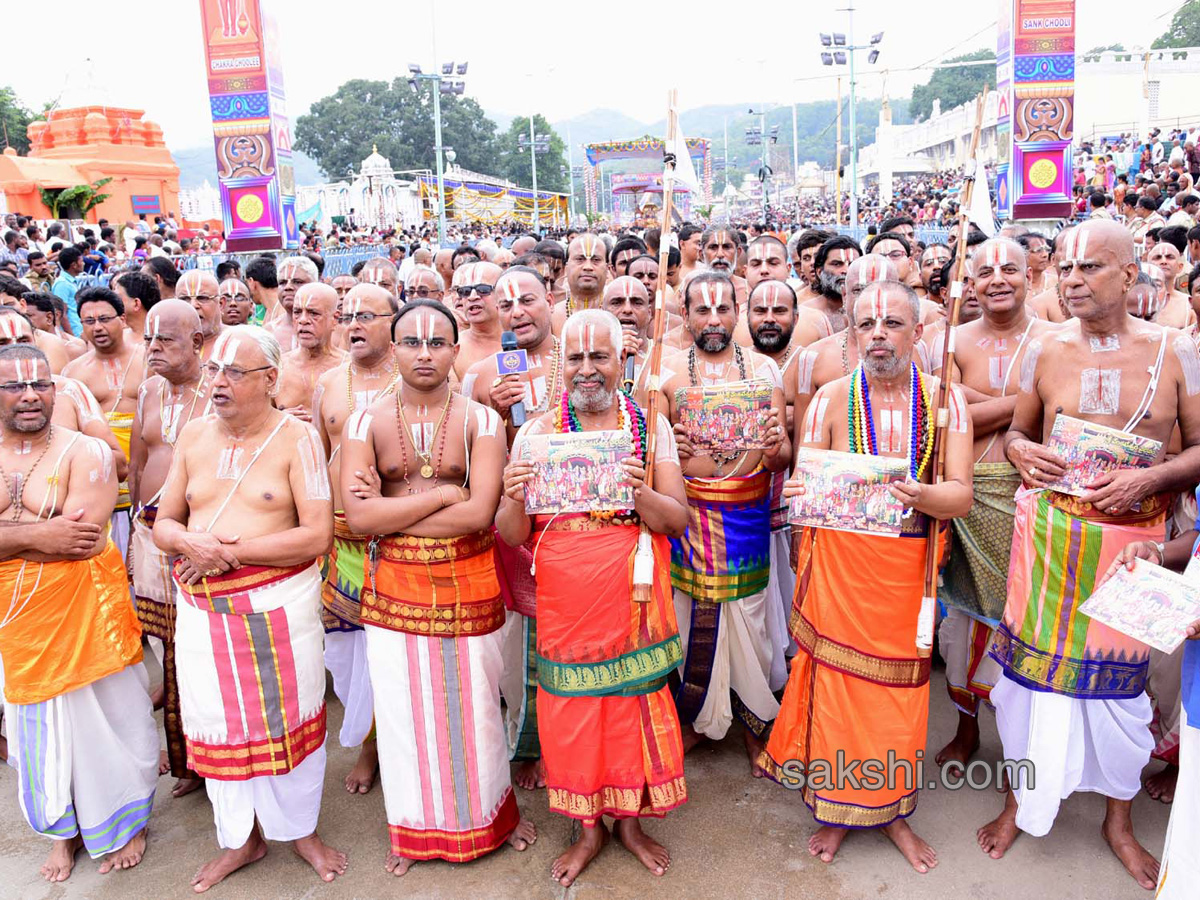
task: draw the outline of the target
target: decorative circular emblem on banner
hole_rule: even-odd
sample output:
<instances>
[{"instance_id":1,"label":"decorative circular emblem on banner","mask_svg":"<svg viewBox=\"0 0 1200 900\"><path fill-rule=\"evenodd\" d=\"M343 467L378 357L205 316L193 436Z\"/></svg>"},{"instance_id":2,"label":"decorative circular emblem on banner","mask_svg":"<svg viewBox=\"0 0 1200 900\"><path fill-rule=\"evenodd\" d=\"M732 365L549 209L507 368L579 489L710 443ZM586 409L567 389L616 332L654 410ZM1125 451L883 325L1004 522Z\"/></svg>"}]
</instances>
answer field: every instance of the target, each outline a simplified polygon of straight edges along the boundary
<instances>
[{"instance_id":1,"label":"decorative circular emblem on banner","mask_svg":"<svg viewBox=\"0 0 1200 900\"><path fill-rule=\"evenodd\" d=\"M521 354L514 352L503 353L500 357L500 364L505 373L512 373L520 371L521 363Z\"/></svg>"},{"instance_id":2,"label":"decorative circular emblem on banner","mask_svg":"<svg viewBox=\"0 0 1200 900\"><path fill-rule=\"evenodd\" d=\"M1033 163L1029 169L1029 181L1035 188L1044 189L1053 184L1058 174L1058 169L1052 160L1043 158Z\"/></svg>"},{"instance_id":3,"label":"decorative circular emblem on banner","mask_svg":"<svg viewBox=\"0 0 1200 900\"><path fill-rule=\"evenodd\" d=\"M263 216L265 209L263 202L257 195L247 194L239 198L235 207L237 215L244 224L253 224L259 221Z\"/></svg>"}]
</instances>

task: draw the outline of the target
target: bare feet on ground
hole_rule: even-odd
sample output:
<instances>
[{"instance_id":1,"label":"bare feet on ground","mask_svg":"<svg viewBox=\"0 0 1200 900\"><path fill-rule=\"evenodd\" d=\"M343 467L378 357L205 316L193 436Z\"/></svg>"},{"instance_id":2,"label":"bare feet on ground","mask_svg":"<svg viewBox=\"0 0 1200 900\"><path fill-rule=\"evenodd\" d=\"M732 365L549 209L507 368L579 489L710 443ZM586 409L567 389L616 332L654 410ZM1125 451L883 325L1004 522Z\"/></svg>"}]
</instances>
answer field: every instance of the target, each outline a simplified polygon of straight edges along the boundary
<instances>
[{"instance_id":1,"label":"bare feet on ground","mask_svg":"<svg viewBox=\"0 0 1200 900\"><path fill-rule=\"evenodd\" d=\"M535 760L524 761L518 765L514 777L515 784L526 790L532 790L546 787L545 772L545 766L540 758Z\"/></svg>"},{"instance_id":2,"label":"bare feet on ground","mask_svg":"<svg viewBox=\"0 0 1200 900\"><path fill-rule=\"evenodd\" d=\"M321 879L326 882L332 882L337 876L345 873L348 861L346 854L326 845L315 832L311 836L294 841L293 848L296 853L311 865Z\"/></svg>"},{"instance_id":3,"label":"bare feet on ground","mask_svg":"<svg viewBox=\"0 0 1200 900\"><path fill-rule=\"evenodd\" d=\"M1141 846L1133 834L1132 825L1128 818L1124 817L1123 821L1114 821L1107 816L1101 831L1109 847L1140 886L1148 890L1153 890L1157 883L1160 865L1158 860Z\"/></svg>"},{"instance_id":4,"label":"bare feet on ground","mask_svg":"<svg viewBox=\"0 0 1200 900\"><path fill-rule=\"evenodd\" d=\"M1144 785L1147 794L1152 798L1168 804L1173 802L1176 785L1179 773L1178 765L1168 763L1162 770L1146 779Z\"/></svg>"},{"instance_id":5,"label":"bare feet on ground","mask_svg":"<svg viewBox=\"0 0 1200 900\"><path fill-rule=\"evenodd\" d=\"M697 732L692 725L688 724L683 726L681 730L682 738L682 746L685 754L689 752L695 747L707 738Z\"/></svg>"},{"instance_id":6,"label":"bare feet on ground","mask_svg":"<svg viewBox=\"0 0 1200 900\"><path fill-rule=\"evenodd\" d=\"M935 762L940 766L945 765L948 761L953 760L964 766L979 748L980 742L980 734L977 718L966 714L960 711L956 735L935 755Z\"/></svg>"},{"instance_id":7,"label":"bare feet on ground","mask_svg":"<svg viewBox=\"0 0 1200 900\"><path fill-rule=\"evenodd\" d=\"M354 765L346 777L344 782L347 792L354 794L366 794L371 790L378 768L378 748L376 740L365 740L361 746L360 752Z\"/></svg>"},{"instance_id":8,"label":"bare feet on ground","mask_svg":"<svg viewBox=\"0 0 1200 900\"><path fill-rule=\"evenodd\" d=\"M555 860L551 868L551 877L565 887L569 887L586 867L596 856L608 841L610 833L602 821L598 821L595 827L582 827L580 838Z\"/></svg>"},{"instance_id":9,"label":"bare feet on ground","mask_svg":"<svg viewBox=\"0 0 1200 900\"><path fill-rule=\"evenodd\" d=\"M404 876L415 861L415 860L389 853L385 862L385 870L397 877Z\"/></svg>"},{"instance_id":10,"label":"bare feet on ground","mask_svg":"<svg viewBox=\"0 0 1200 900\"><path fill-rule=\"evenodd\" d=\"M198 777L185 777L177 780L175 784L171 789L171 793L174 798L179 798L191 793L203 786L204 782L202 778Z\"/></svg>"},{"instance_id":11,"label":"bare feet on ground","mask_svg":"<svg viewBox=\"0 0 1200 900\"><path fill-rule=\"evenodd\" d=\"M638 818L626 818L615 821L613 832L618 841L636 857L649 871L658 876L664 875L671 863L668 850L643 832Z\"/></svg>"},{"instance_id":12,"label":"bare feet on ground","mask_svg":"<svg viewBox=\"0 0 1200 900\"><path fill-rule=\"evenodd\" d=\"M915 833L904 819L897 819L881 829L895 845L918 873L925 874L938 864L936 851Z\"/></svg>"},{"instance_id":13,"label":"bare feet on ground","mask_svg":"<svg viewBox=\"0 0 1200 900\"><path fill-rule=\"evenodd\" d=\"M756 778L764 777L766 773L758 761L760 755L765 751L766 743L763 739L756 737L748 728L743 728L745 749L750 763L751 774Z\"/></svg>"},{"instance_id":14,"label":"bare feet on ground","mask_svg":"<svg viewBox=\"0 0 1200 900\"><path fill-rule=\"evenodd\" d=\"M533 822L525 819L521 819L517 826L507 840L508 844L518 851L524 851L531 845L536 842L537 836L537 832L536 827Z\"/></svg>"},{"instance_id":15,"label":"bare feet on ground","mask_svg":"<svg viewBox=\"0 0 1200 900\"><path fill-rule=\"evenodd\" d=\"M828 863L832 862L849 831L848 829L829 826L823 826L809 838L808 846L810 854L815 857L819 857L823 862Z\"/></svg>"},{"instance_id":16,"label":"bare feet on ground","mask_svg":"<svg viewBox=\"0 0 1200 900\"><path fill-rule=\"evenodd\" d=\"M125 846L107 855L99 867L99 873L103 875L115 869L127 869L132 868L140 863L144 855L146 847L148 834L148 828L143 827L141 831L129 840Z\"/></svg>"},{"instance_id":17,"label":"bare feet on ground","mask_svg":"<svg viewBox=\"0 0 1200 900\"><path fill-rule=\"evenodd\" d=\"M1018 836L1019 830L1015 822L1017 804L1014 793L1010 790L1006 792L1004 809L995 819L977 830L977 841L982 850L994 859L1001 859Z\"/></svg>"},{"instance_id":18,"label":"bare feet on ground","mask_svg":"<svg viewBox=\"0 0 1200 900\"><path fill-rule=\"evenodd\" d=\"M77 835L67 840L55 840L51 851L46 861L40 869L41 874L48 882L63 882L69 877L73 868L75 855L82 846L82 837Z\"/></svg>"},{"instance_id":19,"label":"bare feet on ground","mask_svg":"<svg viewBox=\"0 0 1200 900\"><path fill-rule=\"evenodd\" d=\"M200 868L191 882L194 892L203 893L220 882L237 870L260 860L267 854L267 845L255 824L246 843L240 848L227 850Z\"/></svg>"}]
</instances>

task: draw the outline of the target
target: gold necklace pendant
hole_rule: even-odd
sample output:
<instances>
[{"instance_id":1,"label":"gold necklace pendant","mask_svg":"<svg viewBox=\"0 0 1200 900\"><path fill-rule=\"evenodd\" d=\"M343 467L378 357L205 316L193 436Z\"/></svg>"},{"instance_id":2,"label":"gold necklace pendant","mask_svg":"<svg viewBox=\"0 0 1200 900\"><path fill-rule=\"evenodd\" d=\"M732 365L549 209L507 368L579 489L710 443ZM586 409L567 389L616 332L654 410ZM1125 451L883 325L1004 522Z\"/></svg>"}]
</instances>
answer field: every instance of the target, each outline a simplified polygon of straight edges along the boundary
<instances>
[{"instance_id":1,"label":"gold necklace pendant","mask_svg":"<svg viewBox=\"0 0 1200 900\"><path fill-rule=\"evenodd\" d=\"M427 463L426 463L421 466L420 472L421 476L427 479L432 477L434 473L433 467Z\"/></svg>"}]
</instances>

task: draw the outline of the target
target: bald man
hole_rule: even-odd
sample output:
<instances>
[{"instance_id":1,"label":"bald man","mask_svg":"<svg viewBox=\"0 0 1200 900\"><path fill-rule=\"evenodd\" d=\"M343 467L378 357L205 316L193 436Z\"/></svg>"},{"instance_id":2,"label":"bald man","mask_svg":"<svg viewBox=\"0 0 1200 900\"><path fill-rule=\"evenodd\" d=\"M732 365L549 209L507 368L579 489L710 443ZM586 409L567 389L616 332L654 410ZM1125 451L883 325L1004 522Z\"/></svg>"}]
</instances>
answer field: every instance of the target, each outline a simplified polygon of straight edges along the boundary
<instances>
[{"instance_id":1,"label":"bald man","mask_svg":"<svg viewBox=\"0 0 1200 900\"><path fill-rule=\"evenodd\" d=\"M765 235L751 242L748 248L746 267L746 281L749 292L765 281L789 282L789 274L787 247L781 240L769 235ZM831 334L828 317L818 310L798 305L799 299L797 295L797 304L792 318L794 326L790 334L790 339L785 348L788 353L797 348L811 345ZM786 377L785 359L775 358ZM753 336L751 318L748 314L746 318L747 326Z\"/></svg>"},{"instance_id":2,"label":"bald man","mask_svg":"<svg viewBox=\"0 0 1200 900\"><path fill-rule=\"evenodd\" d=\"M313 396L317 382L325 372L341 363L344 355L332 347L331 343L337 322L336 313L338 298L333 287L318 282L304 285L296 294L292 308L292 318L297 348L283 355L282 366L275 403L276 407L307 422L311 422Z\"/></svg>"},{"instance_id":3,"label":"bald man","mask_svg":"<svg viewBox=\"0 0 1200 900\"><path fill-rule=\"evenodd\" d=\"M453 365L455 376L460 382L473 364L500 351L502 330L496 301L495 286L503 270L492 262L479 262L460 265L453 275L452 287L456 312L469 326L460 336L459 351Z\"/></svg>"},{"instance_id":4,"label":"bald man","mask_svg":"<svg viewBox=\"0 0 1200 900\"><path fill-rule=\"evenodd\" d=\"M360 284L371 284L382 288L387 291L398 301L400 297L400 279L398 270L393 262L383 257L375 257L367 261L358 275Z\"/></svg>"},{"instance_id":5,"label":"bald man","mask_svg":"<svg viewBox=\"0 0 1200 900\"><path fill-rule=\"evenodd\" d=\"M522 235L514 240L511 246L511 251L514 255L514 257L518 257L533 250L536 246L538 242L537 238L530 235Z\"/></svg>"},{"instance_id":6,"label":"bald man","mask_svg":"<svg viewBox=\"0 0 1200 900\"><path fill-rule=\"evenodd\" d=\"M433 266L442 277L445 284L451 284L453 275L453 249L447 248L437 250L433 258Z\"/></svg>"},{"instance_id":7,"label":"bald man","mask_svg":"<svg viewBox=\"0 0 1200 900\"><path fill-rule=\"evenodd\" d=\"M176 674L174 641L176 609L172 578L173 559L155 547L152 535L160 494L173 458L176 440L186 424L211 412L200 361L203 338L201 320L192 303L172 298L155 303L144 324L144 341L148 378L141 384L131 433L129 485L135 509L132 522L133 580L138 616L144 633L162 643L152 643L163 669L162 706L167 748L165 769L177 780L171 791L174 797L182 797L202 786L202 780L188 765ZM182 293L182 278L176 290Z\"/></svg>"},{"instance_id":8,"label":"bald man","mask_svg":"<svg viewBox=\"0 0 1200 900\"><path fill-rule=\"evenodd\" d=\"M648 403L647 381L649 372L644 365L649 356L653 341L652 331L654 311L649 292L643 282L634 276L626 275L616 278L607 285L603 293L602 308L616 316L621 325L623 336L621 382L622 389L631 390L636 401L643 407Z\"/></svg>"},{"instance_id":9,"label":"bald man","mask_svg":"<svg viewBox=\"0 0 1200 900\"><path fill-rule=\"evenodd\" d=\"M295 334L292 318L292 310L298 290L305 285L319 281L318 271L313 261L304 256L291 256L283 260L278 267L278 297L280 309L273 318L263 324L276 340L284 353L295 349Z\"/></svg>"},{"instance_id":10,"label":"bald man","mask_svg":"<svg viewBox=\"0 0 1200 900\"><path fill-rule=\"evenodd\" d=\"M555 306L553 313L553 330L556 335L560 333L567 318L576 311L600 307L608 274L606 244L597 236L587 232L576 237L568 246L565 278L567 285L566 303Z\"/></svg>"},{"instance_id":11,"label":"bald man","mask_svg":"<svg viewBox=\"0 0 1200 900\"><path fill-rule=\"evenodd\" d=\"M214 343L224 326L221 314L220 286L212 272L205 270L196 269L185 272L176 285L175 298L190 304L198 315L203 341L201 356L201 364L207 361L211 354Z\"/></svg>"},{"instance_id":12,"label":"bald man","mask_svg":"<svg viewBox=\"0 0 1200 900\"><path fill-rule=\"evenodd\" d=\"M1146 256L1146 264L1159 268L1163 282L1160 299L1160 310L1155 320L1159 324L1172 328L1187 329L1195 325L1197 320L1195 313L1192 309L1188 295L1175 289L1176 280L1182 271L1185 262L1182 255L1176 246L1166 241L1159 241L1149 251Z\"/></svg>"},{"instance_id":13,"label":"bald man","mask_svg":"<svg viewBox=\"0 0 1200 900\"><path fill-rule=\"evenodd\" d=\"M1146 692L1149 647L1078 612L1123 546L1137 540L1162 542L1174 492L1193 488L1200 470L1200 355L1186 334L1129 316L1125 299L1138 274L1131 234L1112 220L1087 221L1071 230L1059 245L1059 286L1072 321L1044 340L1043 353L1030 346L1017 378L1020 389L1004 448L1027 490L1019 491L1006 603L990 653L1004 670L991 692L1005 758L1028 760L1037 778L1019 777L1007 793L1003 812L977 832L981 850L1000 859L1021 831L1040 836L1049 832L1063 798L1080 789L1105 794L1107 807L1102 833L1113 852L1143 889L1154 889L1159 862L1135 839L1130 808L1155 742L1148 728L1153 714ZM1164 449L1178 425L1182 451L1146 469L1124 468L1102 474L1078 498L1047 489L1069 464L1045 444L1060 414L1158 441Z\"/></svg>"}]
</instances>

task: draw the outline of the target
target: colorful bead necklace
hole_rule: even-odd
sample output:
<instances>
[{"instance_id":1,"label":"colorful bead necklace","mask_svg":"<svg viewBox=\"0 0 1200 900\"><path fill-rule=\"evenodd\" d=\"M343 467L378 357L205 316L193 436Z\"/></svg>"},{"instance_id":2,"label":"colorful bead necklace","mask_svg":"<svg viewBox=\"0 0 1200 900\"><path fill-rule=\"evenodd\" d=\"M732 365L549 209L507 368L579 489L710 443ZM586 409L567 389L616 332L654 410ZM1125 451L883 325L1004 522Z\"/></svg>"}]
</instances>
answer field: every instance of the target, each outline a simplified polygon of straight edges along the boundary
<instances>
[{"instance_id":1,"label":"colorful bead necklace","mask_svg":"<svg viewBox=\"0 0 1200 900\"><path fill-rule=\"evenodd\" d=\"M911 366L910 419L908 458L910 474L914 480L920 480L932 454L934 433L930 425L932 421L931 399L924 380L914 362ZM848 424L850 453L879 455L869 384L861 362L851 375L848 409Z\"/></svg>"},{"instance_id":2,"label":"colorful bead necklace","mask_svg":"<svg viewBox=\"0 0 1200 900\"><path fill-rule=\"evenodd\" d=\"M617 390L614 398L617 405L618 419L618 427L629 436L633 449L633 455L644 461L647 447L647 426L645 417L637 403L628 395ZM561 401L555 412L554 426L558 433L584 431L566 390L562 391ZM632 510L619 511L607 510L590 512L590 518L607 521L615 517L618 513L624 516L632 515Z\"/></svg>"}]
</instances>

